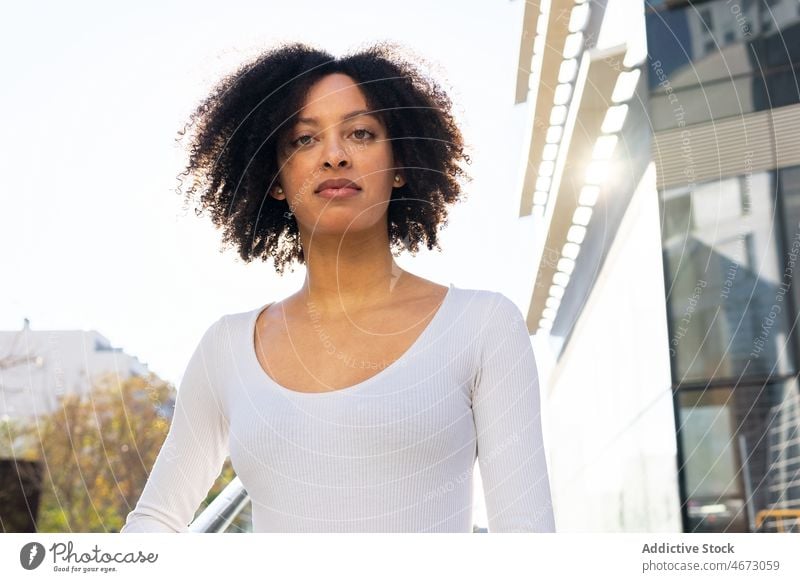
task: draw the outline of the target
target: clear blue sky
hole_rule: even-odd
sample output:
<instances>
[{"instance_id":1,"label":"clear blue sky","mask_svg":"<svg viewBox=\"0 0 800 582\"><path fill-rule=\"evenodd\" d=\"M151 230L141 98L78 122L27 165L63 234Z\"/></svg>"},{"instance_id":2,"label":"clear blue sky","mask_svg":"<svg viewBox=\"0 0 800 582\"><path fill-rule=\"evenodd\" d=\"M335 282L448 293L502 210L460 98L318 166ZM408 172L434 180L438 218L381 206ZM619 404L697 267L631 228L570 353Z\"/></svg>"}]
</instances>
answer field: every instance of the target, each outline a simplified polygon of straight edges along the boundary
<instances>
[{"instance_id":1,"label":"clear blue sky","mask_svg":"<svg viewBox=\"0 0 800 582\"><path fill-rule=\"evenodd\" d=\"M7 5L0 27L0 46L4 80L0 88L2 207L0 214L0 264L4 281L0 295L0 330L20 329L26 316L34 329L95 329L169 381L178 382L190 354L203 330L221 314L252 309L293 292L302 283L303 268L280 279L267 263L242 264L232 249L219 254L219 234L206 219L185 212L174 188L186 159L173 140L193 108L219 78L276 41L301 40L338 53L374 40L397 40L435 65L431 72L449 90L473 158L467 201L453 210L441 241L443 253L427 252L397 259L404 268L443 284L500 290L520 286L508 247L515 244L523 127L513 102L523 3L518 0L381 3L372 1L327 2L296 0L289 2L147 2L124 6L98 2L38 2ZM485 235L485 221L492 221L492 235Z\"/></svg>"}]
</instances>

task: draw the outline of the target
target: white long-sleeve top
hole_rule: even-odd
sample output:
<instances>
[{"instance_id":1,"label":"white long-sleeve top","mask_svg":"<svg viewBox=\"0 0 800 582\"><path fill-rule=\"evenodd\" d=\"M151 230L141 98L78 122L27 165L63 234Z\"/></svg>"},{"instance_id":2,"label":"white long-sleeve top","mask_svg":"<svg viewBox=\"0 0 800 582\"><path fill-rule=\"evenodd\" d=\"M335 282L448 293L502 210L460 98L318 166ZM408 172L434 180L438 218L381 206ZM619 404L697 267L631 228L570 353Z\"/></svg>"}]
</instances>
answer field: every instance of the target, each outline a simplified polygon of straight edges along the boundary
<instances>
[{"instance_id":1,"label":"white long-sleeve top","mask_svg":"<svg viewBox=\"0 0 800 582\"><path fill-rule=\"evenodd\" d=\"M222 316L207 329L191 357L179 387L171 426L138 502L128 516L122 532L185 532L218 475L228 455L252 502L253 532L472 532L473 470L477 457L484 490L489 532L555 532L555 527L541 425L539 377L528 331L519 308L500 292L458 288L451 284L439 309L418 338L400 358L361 383L342 389L323 393L300 392L283 387L268 376L257 359L253 336L257 317L270 303L254 310Z\"/></svg>"}]
</instances>

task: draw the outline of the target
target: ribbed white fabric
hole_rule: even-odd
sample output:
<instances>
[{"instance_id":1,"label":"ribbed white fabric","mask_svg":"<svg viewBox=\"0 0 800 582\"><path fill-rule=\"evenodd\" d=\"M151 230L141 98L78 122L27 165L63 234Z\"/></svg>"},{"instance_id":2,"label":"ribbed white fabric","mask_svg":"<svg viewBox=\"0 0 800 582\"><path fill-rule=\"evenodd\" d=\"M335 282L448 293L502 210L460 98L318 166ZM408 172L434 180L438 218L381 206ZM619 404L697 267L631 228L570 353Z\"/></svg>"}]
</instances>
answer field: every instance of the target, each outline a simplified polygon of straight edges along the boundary
<instances>
[{"instance_id":1,"label":"ribbed white fabric","mask_svg":"<svg viewBox=\"0 0 800 582\"><path fill-rule=\"evenodd\" d=\"M188 364L178 391L172 424L136 507L129 514L122 532L184 532L220 472L227 454L252 500L253 532L472 532L472 473L477 456L483 482L489 532L554 532L555 528L541 426L539 380L534 354L522 314L512 301L499 292L458 288L451 284L441 306L413 345L399 359L359 384L332 392L302 393L280 386L265 373L257 359L253 340L257 316L269 304L247 312L225 315L207 329Z\"/></svg>"}]
</instances>

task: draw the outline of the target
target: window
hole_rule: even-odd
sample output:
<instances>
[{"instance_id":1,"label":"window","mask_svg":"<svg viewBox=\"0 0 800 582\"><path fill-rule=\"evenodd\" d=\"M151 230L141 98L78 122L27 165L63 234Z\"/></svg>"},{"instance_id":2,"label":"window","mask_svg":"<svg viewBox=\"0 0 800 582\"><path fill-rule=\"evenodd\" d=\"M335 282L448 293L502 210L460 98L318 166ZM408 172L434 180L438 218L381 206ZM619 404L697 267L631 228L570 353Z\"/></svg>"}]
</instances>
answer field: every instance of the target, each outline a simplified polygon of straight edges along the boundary
<instances>
[{"instance_id":1,"label":"window","mask_svg":"<svg viewBox=\"0 0 800 582\"><path fill-rule=\"evenodd\" d=\"M678 395L679 439L682 445L682 477L688 497L682 501L687 507L687 532L724 532L775 531L775 520L763 520L765 510L799 506L800 492L795 477L800 469L800 451L795 443L800 429L800 393L796 377L785 381L766 384L736 385L709 389L681 390Z\"/></svg>"},{"instance_id":2,"label":"window","mask_svg":"<svg viewBox=\"0 0 800 582\"><path fill-rule=\"evenodd\" d=\"M779 377L797 371L797 361L792 334L793 312L781 291L786 254L781 248L783 237L774 217L780 211L775 204L775 172L759 172L747 177L749 189L746 193L741 176L664 192L662 241L664 249L669 329L669 344L674 377L678 383L717 381L734 381L741 376L748 378ZM798 187L791 221L800 226L800 189Z\"/></svg>"}]
</instances>

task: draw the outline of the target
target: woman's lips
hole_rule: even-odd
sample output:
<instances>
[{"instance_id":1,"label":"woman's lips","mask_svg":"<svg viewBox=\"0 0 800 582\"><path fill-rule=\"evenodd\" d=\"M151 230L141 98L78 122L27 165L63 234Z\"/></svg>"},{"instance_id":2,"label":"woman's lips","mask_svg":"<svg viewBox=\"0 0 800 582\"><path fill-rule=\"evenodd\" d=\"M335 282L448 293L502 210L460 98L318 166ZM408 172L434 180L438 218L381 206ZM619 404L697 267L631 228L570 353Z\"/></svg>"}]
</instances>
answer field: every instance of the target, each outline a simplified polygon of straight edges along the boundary
<instances>
[{"instance_id":1,"label":"woman's lips","mask_svg":"<svg viewBox=\"0 0 800 582\"><path fill-rule=\"evenodd\" d=\"M337 198L348 198L357 195L360 191L360 189L349 187L343 187L341 188L326 188L317 192L318 196L329 199Z\"/></svg>"}]
</instances>

